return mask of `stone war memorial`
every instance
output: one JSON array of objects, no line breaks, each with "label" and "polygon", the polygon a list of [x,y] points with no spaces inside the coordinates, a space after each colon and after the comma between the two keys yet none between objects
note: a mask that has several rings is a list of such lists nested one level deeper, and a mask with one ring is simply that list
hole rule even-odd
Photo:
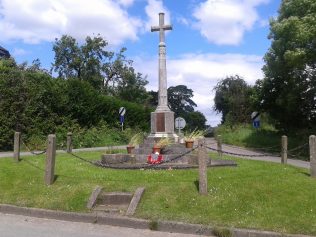
[{"label": "stone war memorial", "polygon": [[153,26],[151,29],[152,32],[159,31],[159,54],[158,77],[159,81],[158,100],[158,105],[155,111],[151,113],[151,134],[148,136],[151,138],[159,138],[166,137],[171,138],[176,141],[178,141],[178,136],[174,132],[174,112],[171,111],[168,106],[167,85],[167,78],[166,55],[165,30],[172,30],[172,25],[165,25],[164,20],[164,13],[159,13],[159,26]]},{"label": "stone war memorial", "polygon": [[[158,104],[156,110],[151,113],[151,130],[149,135],[139,147],[131,154],[103,154],[100,165],[106,167],[119,168],[123,166],[127,168],[147,168],[147,167],[160,169],[167,168],[183,168],[198,167],[198,154],[201,152],[194,151],[194,148],[186,148],[184,144],[180,144],[178,135],[174,131],[175,122],[174,121],[174,112],[172,112],[168,106],[167,85],[166,47],[165,38],[165,31],[172,30],[172,26],[164,23],[164,13],[159,13],[159,26],[151,26],[151,32],[159,31],[158,78],[159,82],[158,95]],[[231,165],[236,166],[235,162],[229,161],[222,161],[218,160],[214,161],[209,160],[205,154],[205,159],[207,159],[207,166],[222,166]],[[154,150],[155,145],[161,141],[167,139],[169,143],[158,152]]]}]

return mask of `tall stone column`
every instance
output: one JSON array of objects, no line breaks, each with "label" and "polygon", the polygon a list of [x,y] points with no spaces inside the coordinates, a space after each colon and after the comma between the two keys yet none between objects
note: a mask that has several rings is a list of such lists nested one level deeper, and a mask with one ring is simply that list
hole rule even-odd
[{"label": "tall stone column", "polygon": [[167,85],[167,80],[166,57],[165,30],[172,30],[172,25],[164,25],[164,13],[159,13],[159,26],[155,26],[151,28],[151,32],[159,31],[159,40],[160,38],[159,47],[159,69],[158,73],[159,79],[158,104],[157,108],[156,108],[155,112],[151,113],[151,133],[149,137],[168,137],[173,138],[177,141],[178,137],[174,132],[174,112],[171,111],[168,106]]}]

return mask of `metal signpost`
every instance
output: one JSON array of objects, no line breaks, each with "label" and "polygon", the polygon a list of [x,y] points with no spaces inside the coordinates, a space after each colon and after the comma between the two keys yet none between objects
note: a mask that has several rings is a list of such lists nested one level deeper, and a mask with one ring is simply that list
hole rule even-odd
[{"label": "metal signpost", "polygon": [[177,117],[175,120],[175,128],[178,129],[179,133],[180,136],[181,130],[182,129],[184,128],[186,124],[185,120],[181,117]]},{"label": "metal signpost", "polygon": [[255,111],[255,113],[254,111],[251,115],[251,118],[253,122],[253,127],[257,129],[260,127],[260,113]]},{"label": "metal signpost", "polygon": [[124,116],[126,112],[126,109],[124,107],[120,107],[119,112],[120,118],[120,122],[122,127],[122,131],[123,131],[124,125]]}]

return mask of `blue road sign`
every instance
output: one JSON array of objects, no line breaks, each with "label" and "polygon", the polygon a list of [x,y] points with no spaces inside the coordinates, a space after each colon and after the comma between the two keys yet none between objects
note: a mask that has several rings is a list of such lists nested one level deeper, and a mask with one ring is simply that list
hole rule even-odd
[{"label": "blue road sign", "polygon": [[260,126],[260,121],[253,121],[253,127],[255,128],[259,128]]},{"label": "blue road sign", "polygon": [[124,115],[120,115],[120,123],[123,124],[124,122]]}]

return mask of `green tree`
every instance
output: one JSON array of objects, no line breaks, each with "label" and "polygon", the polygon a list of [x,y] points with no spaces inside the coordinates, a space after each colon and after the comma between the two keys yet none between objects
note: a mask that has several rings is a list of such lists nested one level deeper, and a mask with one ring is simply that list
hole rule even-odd
[{"label": "green tree", "polygon": [[45,72],[40,70],[36,70],[37,66],[36,65],[26,66],[26,64],[18,65],[13,60],[0,60],[0,145],[0,149],[9,149],[12,145],[12,134],[16,131],[20,131],[24,134],[37,133],[46,134],[54,132],[56,125],[61,124],[63,121],[64,116],[63,111],[61,108],[64,95],[59,90],[64,87],[56,86],[56,81],[51,79],[50,75]]},{"label": "green tree", "polygon": [[104,94],[116,96],[122,99],[125,99],[143,103],[147,96],[145,92],[145,86],[148,82],[140,73],[136,73],[132,65],[132,61],[127,59],[124,54],[127,48],[123,48],[117,53],[105,50],[108,44],[102,37],[98,36],[92,38],[88,36],[83,44],[79,45],[73,37],[65,35],[56,40],[53,46],[53,50],[55,53],[55,62],[54,62],[51,70],[58,73],[58,77],[65,79],[75,78],[84,81],[86,81],[96,89],[104,93]]},{"label": "green tree", "polygon": [[[168,105],[173,112],[175,112],[175,116],[183,116],[188,113],[193,112],[195,107],[197,106],[193,100],[192,101],[193,94],[193,90],[188,88],[184,85],[179,85],[175,86],[172,86],[168,88]],[[156,107],[158,103],[158,92],[152,91],[149,92],[150,98],[150,103],[152,107]]]},{"label": "green tree", "polygon": [[295,129],[305,127],[310,127],[315,125],[316,119],[316,45],[315,37],[316,33],[316,2],[313,0],[283,0],[280,7],[278,17],[270,21],[270,32],[269,37],[272,41],[271,46],[265,56],[265,65],[263,69],[265,76],[264,80],[258,84],[260,88],[260,95],[259,99],[262,109],[270,114],[271,117],[277,121],[277,125],[281,128],[288,129]]},{"label": "green tree", "polygon": [[175,86],[172,86],[168,88],[168,101],[170,109],[174,112],[175,112],[175,116],[183,116],[188,113],[193,112],[195,107],[197,106],[192,99],[193,95],[193,90],[188,88],[184,85],[179,85]]},{"label": "green tree", "polygon": [[222,123],[242,123],[249,122],[251,111],[251,98],[252,88],[240,77],[237,75],[235,76],[226,77],[226,78],[219,81],[215,87],[214,109],[219,113],[222,113]]},{"label": "green tree", "polygon": [[129,101],[140,104],[148,104],[150,97],[145,88],[145,87],[148,83],[147,79],[142,77],[142,74],[138,73],[135,72],[134,68],[130,67],[128,69],[124,70],[121,80],[119,80],[116,87],[114,91],[114,95],[123,100]]},{"label": "green tree", "polygon": [[203,130],[206,128],[206,121],[207,121],[205,117],[202,112],[196,111],[192,111],[194,112],[189,112],[183,116],[187,124],[186,125],[186,130],[193,131],[194,129]]}]

